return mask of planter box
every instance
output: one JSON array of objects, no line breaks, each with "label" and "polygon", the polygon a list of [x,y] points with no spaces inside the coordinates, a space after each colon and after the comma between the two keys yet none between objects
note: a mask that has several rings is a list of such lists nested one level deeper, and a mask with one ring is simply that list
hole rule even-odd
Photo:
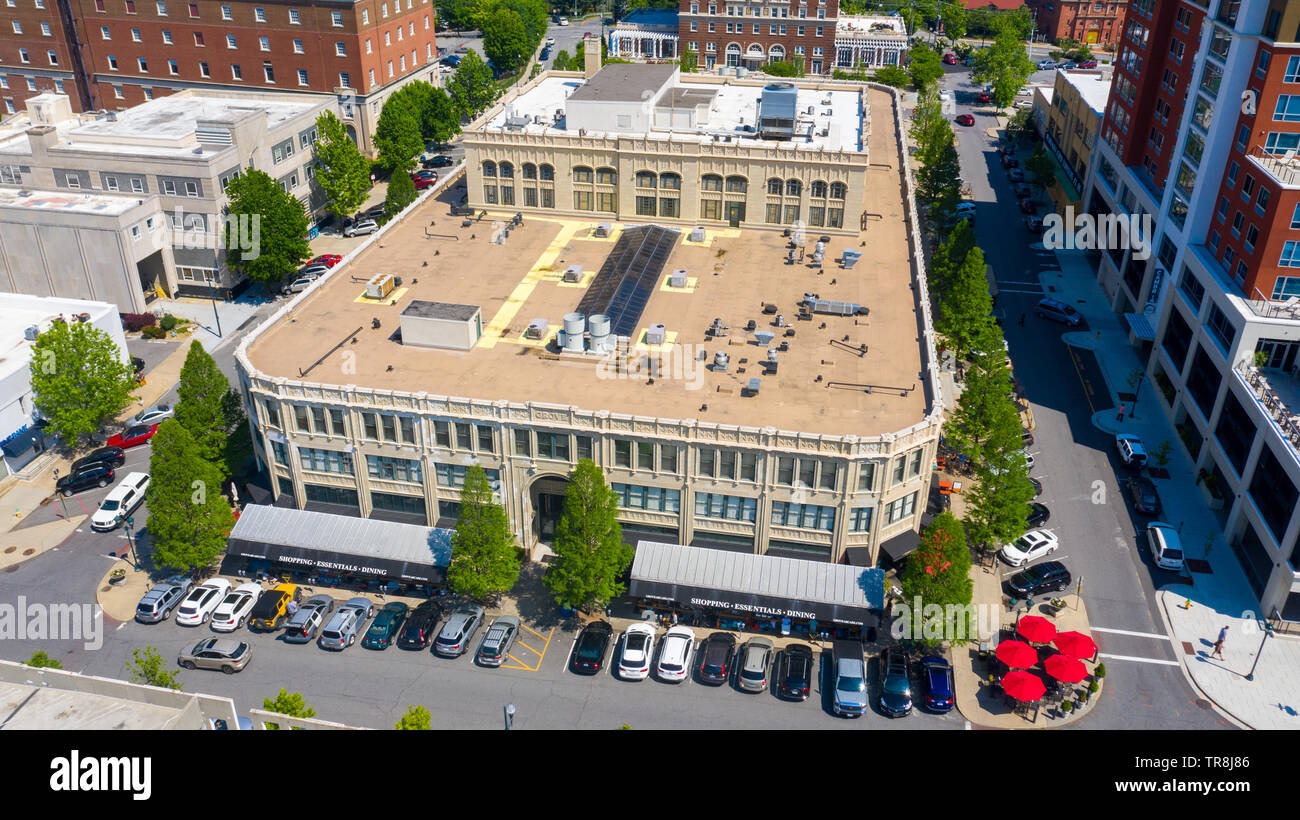
[{"label": "planter box", "polygon": [[1207,486],[1202,482],[1199,486],[1202,494],[1206,501],[1208,507],[1212,510],[1221,510],[1224,504],[1224,498],[1213,495]]}]

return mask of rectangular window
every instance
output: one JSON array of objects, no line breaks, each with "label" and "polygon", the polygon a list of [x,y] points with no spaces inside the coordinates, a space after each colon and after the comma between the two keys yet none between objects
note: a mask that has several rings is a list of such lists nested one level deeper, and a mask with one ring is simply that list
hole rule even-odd
[{"label": "rectangular window", "polygon": [[632,468],[632,441],[624,439],[614,439],[615,462],[615,466],[627,468]]},{"label": "rectangular window", "polygon": [[740,480],[752,482],[757,480],[757,454],[750,452],[745,452],[740,454]]},{"label": "rectangular window", "polygon": [[1289,57],[1286,69],[1284,75],[1284,82],[1293,83],[1300,82],[1300,55]]},{"label": "rectangular window", "polygon": [[[347,56],[346,45],[344,41],[335,41],[336,56],[345,57]],[[301,40],[295,40],[295,46],[299,47],[301,43]]]},{"label": "rectangular window", "polygon": [[531,447],[530,432],[527,430],[518,429],[514,431],[515,455],[527,457],[532,457]]},{"label": "rectangular window", "polygon": [[716,475],[716,470],[717,450],[709,448],[702,448],[699,452],[699,466],[697,471],[699,475],[712,478]]},{"label": "rectangular window", "polygon": [[228,34],[226,37],[227,49],[237,49],[236,37],[233,35]]},{"label": "rectangular window", "polygon": [[772,504],[771,523],[773,525],[830,531],[834,529],[835,507],[784,502],[777,501]]},{"label": "rectangular window", "polygon": [[162,31],[162,36],[164,44],[171,45],[173,44],[173,41],[171,33],[169,30]]},{"label": "rectangular window", "polygon": [[383,437],[385,441],[393,442],[397,441],[395,418],[391,415],[383,414],[380,417],[383,433]]},{"label": "rectangular window", "polygon": [[132,28],[130,31],[132,41],[137,42],[141,42],[141,36],[139,28]]},{"label": "rectangular window", "polygon": [[269,37],[263,36],[258,37],[259,45],[259,51],[270,51],[269,41]]},{"label": "rectangular window", "polygon": [[867,507],[850,509],[850,531],[855,532],[866,532],[870,530],[872,514],[874,508]]},{"label": "rectangular window", "polygon": [[342,410],[338,409],[329,409],[330,427],[330,434],[336,436],[345,436],[344,414]]},{"label": "rectangular window", "polygon": [[294,9],[289,9],[288,11],[289,21],[291,25],[300,25],[300,14],[298,10]]},{"label": "rectangular window", "polygon": [[799,459],[798,479],[795,486],[801,486],[810,488],[814,486],[817,464],[817,460],[804,458],[806,459]]},{"label": "rectangular window", "polygon": [[839,465],[835,462],[822,461],[819,480],[819,488],[826,490],[835,490],[836,488],[839,469]]},{"label": "rectangular window", "polygon": [[300,447],[298,451],[303,470],[328,473],[352,475],[353,470],[351,454],[339,451]]},{"label": "rectangular window", "polygon": [[891,524],[911,516],[914,511],[918,492],[914,492],[909,495],[891,502],[887,507],[886,521]]},{"label": "rectangular window", "polygon": [[874,489],[875,462],[864,462],[859,465],[858,487],[857,488],[858,492],[867,492]]},{"label": "rectangular window", "polygon": [[379,479],[417,483],[422,482],[420,461],[416,460],[394,458],[372,455],[366,455],[368,477]]},{"label": "rectangular window", "polygon": [[750,522],[755,521],[756,517],[757,504],[756,499],[707,493],[695,493],[695,515],[699,517]]},{"label": "rectangular window", "polygon": [[298,85],[304,87],[309,86],[308,77],[308,71],[301,69],[297,71]]},{"label": "rectangular window", "polygon": [[343,27],[343,17],[342,12],[335,11],[331,13],[331,18],[332,26],[337,27]]},{"label": "rectangular window", "polygon": [[264,72],[265,82],[270,83],[275,83],[274,72],[272,64],[268,62],[264,62],[263,66],[264,68]]},{"label": "rectangular window", "polygon": [[477,448],[479,452],[490,453],[494,453],[494,448],[492,428],[486,425],[476,425],[477,437]]},{"label": "rectangular window", "polygon": [[242,80],[242,72],[240,66],[237,64],[232,64],[231,67],[232,79],[238,81]]},{"label": "rectangular window", "polygon": [[264,8],[256,7],[254,11],[255,22],[266,22],[266,14]]},{"label": "rectangular window", "polygon": [[1291,95],[1283,94],[1278,96],[1273,115],[1273,121],[1292,122],[1300,122],[1300,95]]},{"label": "rectangular window", "polygon": [[433,422],[435,434],[435,442],[437,447],[451,448],[450,426],[449,422],[436,420]]}]

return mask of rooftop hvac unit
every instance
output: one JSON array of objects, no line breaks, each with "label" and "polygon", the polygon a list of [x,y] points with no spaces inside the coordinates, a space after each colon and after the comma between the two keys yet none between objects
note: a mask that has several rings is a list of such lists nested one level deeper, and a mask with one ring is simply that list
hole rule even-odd
[{"label": "rooftop hvac unit", "polygon": [[615,345],[615,338],[610,332],[610,317],[605,314],[594,314],[588,318],[588,330],[590,338],[590,348],[592,352],[603,354],[613,352]]},{"label": "rooftop hvac unit", "polygon": [[594,236],[599,237],[609,237],[612,232],[612,224],[609,222],[603,222],[598,224],[594,231]]},{"label": "rooftop hvac unit", "polygon": [[865,315],[869,312],[867,308],[855,303],[839,302],[813,298],[815,299],[805,299],[806,306],[813,312],[844,316],[855,315]]},{"label": "rooftop hvac unit", "polygon": [[690,240],[697,243],[705,241],[706,235],[705,229],[701,226],[695,226],[691,231],[690,236]]},{"label": "rooftop hvac unit", "polygon": [[31,325],[26,327],[24,333],[24,338],[28,341],[37,342],[40,333],[40,329],[38,325]]},{"label": "rooftop hvac unit", "polygon": [[374,299],[384,299],[391,293],[395,285],[394,278],[391,274],[380,274],[371,278],[366,285],[366,297]]},{"label": "rooftop hvac unit", "polygon": [[775,333],[770,331],[759,331],[754,334],[756,339],[760,345],[766,346],[772,342],[775,337]]},{"label": "rooftop hvac unit", "polygon": [[563,276],[563,281],[569,283],[575,283],[580,282],[583,276],[583,265],[572,265],[567,268]]},{"label": "rooftop hvac unit", "polygon": [[563,330],[558,333],[558,340],[565,352],[576,353],[584,353],[584,318],[583,314],[575,312],[567,314],[563,317]]},{"label": "rooftop hvac unit", "polygon": [[862,254],[861,251],[852,249],[845,249],[843,252],[842,261],[845,269],[852,269],[859,260]]},{"label": "rooftop hvac unit", "polygon": [[684,269],[678,269],[673,271],[670,277],[670,286],[677,288],[685,288],[687,285],[687,271]]},{"label": "rooftop hvac unit", "polygon": [[759,393],[760,383],[760,379],[756,378],[750,378],[746,389],[749,396],[754,396]]},{"label": "rooftop hvac unit", "polygon": [[530,322],[525,334],[525,338],[537,340],[543,338],[546,334],[548,327],[548,321],[544,318],[533,318]]},{"label": "rooftop hvac unit", "polygon": [[727,372],[729,365],[729,357],[727,353],[719,351],[714,356],[712,370],[720,372]]},{"label": "rooftop hvac unit", "polygon": [[666,326],[661,323],[649,325],[646,338],[647,344],[656,345],[663,345],[666,335]]}]

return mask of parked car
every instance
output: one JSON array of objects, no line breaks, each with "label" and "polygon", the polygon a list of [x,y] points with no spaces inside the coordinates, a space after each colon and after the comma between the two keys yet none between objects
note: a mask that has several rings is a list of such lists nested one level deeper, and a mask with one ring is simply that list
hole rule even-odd
[{"label": "parked car", "polygon": [[1096,69],[1098,66],[1098,62],[1093,59],[1079,61],[1078,66],[1081,69]]},{"label": "parked car", "polygon": [[163,404],[159,404],[143,410],[131,419],[130,425],[135,426],[157,424],[164,420],[174,417],[174,408],[168,405]]},{"label": "parked car", "polygon": [[507,615],[499,617],[490,625],[483,638],[476,653],[477,661],[484,666],[500,667],[518,639],[521,626],[519,618]]},{"label": "parked car", "polygon": [[1116,439],[1116,444],[1119,455],[1124,466],[1133,471],[1140,471],[1146,466],[1148,458],[1147,450],[1139,437],[1132,434],[1117,434]]},{"label": "parked car", "polygon": [[220,670],[226,674],[233,674],[245,668],[251,659],[251,647],[245,642],[219,638],[205,638],[189,649],[184,649],[179,653],[178,664],[189,671],[198,668]]},{"label": "parked car", "polygon": [[412,174],[413,180],[424,180],[428,183],[433,183],[437,181],[439,177],[438,173],[436,171],[425,169],[416,171]]},{"label": "parked car", "polygon": [[441,607],[435,601],[424,601],[408,617],[397,642],[398,648],[420,650],[427,648],[435,635],[435,628],[442,615]]},{"label": "parked car", "polygon": [[302,292],[309,288],[319,277],[312,275],[304,275],[296,278],[282,287],[281,292],[285,295],[289,295]]},{"label": "parked car", "polygon": [[439,155],[422,160],[421,165],[424,168],[433,168],[450,167],[455,165],[455,161],[449,156],[445,155]]},{"label": "parked car", "polygon": [[1078,66],[1075,62],[1071,61],[1066,61],[1057,67],[1061,70],[1075,70]]},{"label": "parked car", "polygon": [[308,266],[317,265],[323,265],[330,269],[342,260],[342,256],[338,254],[322,254],[308,261]]},{"label": "parked car", "polygon": [[124,462],[125,458],[124,450],[119,447],[102,447],[92,451],[85,456],[73,462],[67,474],[72,475],[86,470],[93,466],[106,465],[113,467],[121,466]]},{"label": "parked car", "polygon": [[1071,574],[1060,561],[1047,561],[1030,567],[1014,575],[1006,581],[1006,589],[1012,597],[1021,599],[1064,589],[1071,583]]},{"label": "parked car", "polygon": [[545,38],[545,44],[549,46],[555,45],[556,41],[553,36],[549,36]]},{"label": "parked car", "polygon": [[1043,488],[1041,481],[1032,477],[1026,477],[1033,489],[1035,497],[1041,495]]},{"label": "parked car", "polygon": [[1033,233],[1043,233],[1046,229],[1045,223],[1042,217],[1037,215],[1028,215],[1024,217],[1024,223],[1027,230]]},{"label": "parked car", "polygon": [[480,627],[484,616],[483,608],[479,606],[462,606],[453,612],[434,642],[434,652],[444,657],[458,657],[466,651],[475,634]]},{"label": "parked car", "polygon": [[1032,198],[1027,198],[1019,200],[1018,205],[1023,214],[1036,215],[1038,208],[1037,204]]},{"label": "parked car", "polygon": [[277,586],[261,595],[250,614],[248,625],[249,630],[273,631],[281,626],[286,615],[289,601],[299,601],[301,594],[300,588],[293,584],[284,583]]},{"label": "parked car", "polygon": [[1135,509],[1141,513],[1149,515],[1159,515],[1162,511],[1162,506],[1155,483],[1150,479],[1141,475],[1128,478],[1124,484]]},{"label": "parked car", "polygon": [[1048,530],[1032,530],[1001,549],[1000,554],[1005,561],[1012,566],[1022,566],[1036,559],[1056,551],[1060,545],[1056,534]]},{"label": "parked car", "polygon": [[192,585],[192,579],[185,576],[174,576],[156,585],[147,592],[138,603],[135,618],[138,622],[152,624],[165,620],[174,608],[182,601]]},{"label": "parked car", "polygon": [[342,604],[321,631],[317,643],[322,649],[342,650],[352,645],[364,624],[366,619],[373,615],[373,605],[367,598],[357,596]]},{"label": "parked car", "polygon": [[1020,162],[1018,158],[1009,153],[1007,153],[1002,155],[1001,164],[1002,162],[1003,167],[1010,168],[1016,168],[1020,166]]},{"label": "parked car", "polygon": [[900,647],[891,646],[883,649],[880,658],[881,687],[880,706],[883,712],[891,718],[905,716],[911,713],[913,707],[910,677],[910,666],[906,652]]},{"label": "parked car", "polygon": [[945,659],[938,656],[926,656],[920,661],[925,695],[925,705],[931,712],[944,713],[951,711],[954,706],[954,679],[952,665]]},{"label": "parked car", "polygon": [[1024,182],[1025,178],[1023,170],[1019,168],[1011,168],[1008,172],[1008,177],[1012,182],[1019,183]]},{"label": "parked car", "polygon": [[963,126],[975,126],[975,119],[973,115],[969,114],[960,114],[955,119],[956,123]]},{"label": "parked car", "polygon": [[1021,183],[1012,185],[1012,189],[1017,199],[1032,197],[1034,192],[1032,186]]},{"label": "parked car", "polygon": [[561,17],[556,24],[562,27],[565,27],[569,25],[569,21],[565,18]]},{"label": "parked car", "polygon": [[91,517],[90,527],[96,531],[111,531],[121,524],[125,518],[135,511],[145,501],[145,494],[150,482],[149,474],[141,472],[133,472],[126,475],[118,485],[111,491]]},{"label": "parked car", "polygon": [[1082,315],[1071,306],[1057,300],[1049,298],[1042,298],[1035,306],[1034,312],[1038,317],[1048,319],[1071,326],[1078,326],[1082,321]]},{"label": "parked car", "polygon": [[1033,107],[1033,102],[1030,100],[1020,100],[1015,102],[1014,107],[1020,110],[1031,110]]},{"label": "parked car", "polygon": [[1036,64],[1037,70],[1047,70],[1054,69],[1056,65],[1055,61],[1048,59],[1042,59]]},{"label": "parked car", "polygon": [[739,667],[738,683],[742,691],[760,693],[766,690],[769,682],[768,671],[774,650],[773,642],[761,636],[749,640],[742,646]]},{"label": "parked car", "polygon": [[344,236],[349,237],[353,237],[375,233],[379,228],[378,223],[372,219],[366,219],[355,223],[343,230]]},{"label": "parked car", "polygon": [[861,643],[846,641],[838,641],[833,645],[834,659],[834,690],[832,702],[832,710],[835,714],[856,717],[862,716],[866,712],[867,702],[866,672]]},{"label": "parked car", "polygon": [[938,97],[941,102],[951,102],[955,99],[952,91],[946,90],[940,90],[938,93]]},{"label": "parked car", "polygon": [[580,633],[573,648],[570,664],[571,671],[578,674],[589,675],[597,674],[603,667],[604,657],[609,647],[613,631],[611,626],[607,621],[598,620],[587,624]]},{"label": "parked car", "polygon": [[451,54],[438,61],[443,65],[444,65],[454,69],[458,66],[463,56],[456,54]]},{"label": "parked car", "polygon": [[329,272],[330,266],[320,263],[308,264],[298,271],[298,277],[310,276],[317,278]]},{"label": "parked car", "polygon": [[232,585],[227,579],[214,578],[191,590],[182,602],[176,612],[175,623],[184,626],[197,626],[207,622]]},{"label": "parked car", "polygon": [[409,612],[407,604],[400,602],[389,602],[383,606],[378,614],[373,620],[362,641],[363,648],[382,650],[391,645],[396,639]]},{"label": "parked car", "polygon": [[731,663],[736,644],[736,636],[728,632],[715,632],[706,638],[701,644],[697,653],[698,665],[698,677],[701,682],[713,685],[721,685],[726,683],[730,675]]},{"label": "parked car", "polygon": [[111,447],[120,447],[124,449],[145,444],[157,431],[157,424],[142,425],[129,426],[124,431],[109,438],[106,444]]},{"label": "parked car", "polygon": [[230,632],[242,627],[262,592],[262,586],[255,582],[245,582],[228,593],[214,611],[209,622],[210,629],[219,632]]},{"label": "parked car", "polygon": [[308,643],[315,639],[323,624],[327,622],[334,610],[335,600],[330,596],[323,593],[313,596],[300,606],[285,624],[283,635],[285,641],[291,643]]},{"label": "parked car", "polygon": [[633,623],[624,633],[621,640],[622,647],[618,669],[618,677],[627,680],[644,680],[649,674],[655,639],[655,628],[646,623]]},{"label": "parked car", "polygon": [[977,94],[976,99],[977,103],[987,104],[992,102],[992,94],[987,91],[981,91]]},{"label": "parked car", "polygon": [[1040,527],[1050,519],[1050,510],[1046,505],[1036,502],[1029,502],[1030,511],[1027,517],[1027,526],[1032,527]]},{"label": "parked car", "polygon": [[1184,554],[1179,533],[1176,527],[1164,522],[1154,521],[1147,525],[1146,535],[1153,559],[1159,568],[1178,571],[1184,567]]},{"label": "parked car", "polygon": [[809,698],[811,683],[815,675],[815,665],[813,652],[810,648],[801,644],[793,644],[786,647],[779,655],[775,674],[778,697],[802,701]]},{"label": "parked car", "polygon": [[660,643],[660,655],[656,669],[656,673],[660,680],[667,682],[681,682],[687,678],[694,642],[694,632],[685,626],[672,626],[665,634]]}]

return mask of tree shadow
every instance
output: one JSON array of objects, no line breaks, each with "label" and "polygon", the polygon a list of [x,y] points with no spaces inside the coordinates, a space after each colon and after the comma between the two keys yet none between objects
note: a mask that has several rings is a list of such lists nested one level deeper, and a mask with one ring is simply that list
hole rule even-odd
[{"label": "tree shadow", "polygon": [[517,581],[510,591],[510,595],[515,598],[519,617],[540,629],[546,629],[559,626],[562,622],[552,594],[541,582],[547,565],[540,562],[526,562],[522,567]]}]

